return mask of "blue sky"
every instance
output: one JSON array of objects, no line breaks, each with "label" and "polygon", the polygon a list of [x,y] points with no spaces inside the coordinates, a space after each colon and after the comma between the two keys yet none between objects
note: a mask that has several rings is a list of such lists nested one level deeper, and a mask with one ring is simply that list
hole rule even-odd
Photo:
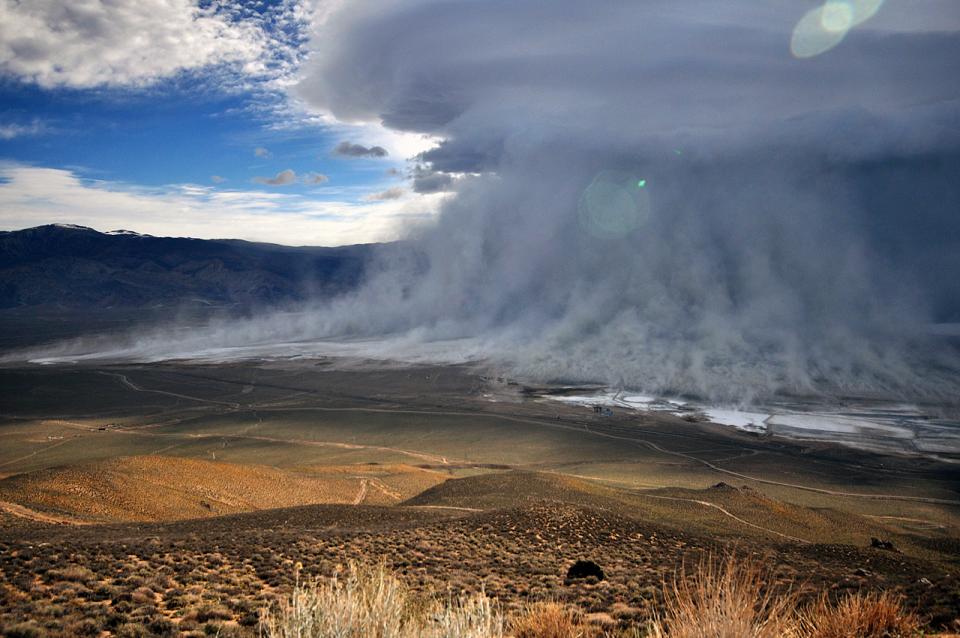
[{"label": "blue sky", "polygon": [[[0,229],[12,229],[47,223],[77,223],[108,231],[114,224],[151,234],[232,237],[287,243],[337,244],[390,239],[403,232],[407,214],[412,224],[431,215],[440,196],[414,194],[405,185],[409,157],[431,145],[419,137],[391,132],[373,122],[347,125],[309,109],[294,96],[300,60],[308,50],[313,10],[297,1],[193,4],[187,0],[163,0],[160,16],[138,8],[135,2],[107,5],[95,0],[78,1],[73,12],[66,3],[41,0],[26,7],[14,4],[4,10],[9,28],[0,35]],[[333,151],[342,142],[388,151],[385,156],[340,156]],[[175,206],[182,212],[164,223],[164,206]],[[34,34],[18,42],[17,31]],[[248,217],[260,205],[262,215]],[[42,180],[52,185],[45,193]]]},{"label": "blue sky", "polygon": [[[343,159],[332,155],[339,136],[325,127],[304,122],[278,129],[271,113],[262,111],[255,96],[244,94],[201,93],[185,89],[165,87],[138,92],[119,90],[104,91],[48,90],[8,82],[0,92],[0,102],[6,106],[0,115],[5,121],[42,122],[45,130],[0,141],[4,159],[45,166],[80,167],[91,177],[156,186],[172,183],[209,183],[215,174],[234,186],[259,187],[252,179],[291,168],[298,174],[316,173],[337,176],[333,184],[344,188],[392,182],[387,170],[404,164],[394,159]],[[293,184],[291,189],[303,192],[315,190],[301,184]]]}]

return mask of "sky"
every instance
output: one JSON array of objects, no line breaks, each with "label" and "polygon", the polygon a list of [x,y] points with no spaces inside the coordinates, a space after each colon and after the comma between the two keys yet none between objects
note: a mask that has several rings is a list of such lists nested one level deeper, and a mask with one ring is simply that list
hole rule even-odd
[{"label": "sky", "polygon": [[781,391],[957,397],[960,366],[954,353],[927,340],[930,324],[960,321],[960,10],[956,0],[343,0],[189,4],[188,0],[87,0],[72,2],[0,0],[0,69],[4,77],[0,135],[0,223],[9,228],[57,221],[162,234],[237,237],[296,244],[337,244],[401,237],[410,241],[384,253],[361,289],[291,321],[271,316],[197,335],[202,345],[402,334],[409,343],[449,341],[510,366],[528,379],[601,381],[625,387],[742,402]]},{"label": "sky", "polygon": [[[601,2],[597,15],[575,4],[447,2],[342,2],[334,0],[183,0],[117,1],[1,0],[0,5],[0,228],[13,229],[54,222],[81,224],[105,230],[121,227],[152,234],[242,238],[291,244],[339,244],[394,239],[434,217],[456,177],[484,168],[482,157],[500,152],[503,136],[456,114],[462,104],[506,120],[533,106],[542,125],[567,126],[564,115],[578,108],[591,136],[613,134],[618,145],[643,132],[674,133],[757,123],[758,110],[782,117],[825,107],[861,108],[862,86],[845,91],[831,78],[779,89],[792,70],[782,63],[811,66],[810,57],[848,57],[843,40],[868,37],[856,30],[897,38],[907,34],[956,33],[959,12],[949,0],[839,0],[718,8],[700,0],[686,0],[665,11],[662,3]],[[620,98],[636,92],[637,118],[626,131],[616,117],[591,120],[602,92],[618,84]],[[735,37],[739,31],[767,35],[772,46],[752,50],[731,40],[718,47],[704,36],[716,29]],[[597,57],[588,52],[594,38],[609,32],[614,43],[633,29],[626,48],[601,47]],[[713,86],[706,70],[731,71],[730,61],[742,70],[724,86]],[[666,58],[689,69],[669,76],[656,68]],[[936,62],[918,56],[917,68],[952,63],[950,54]],[[455,131],[459,126],[479,131],[483,139],[469,139]],[[470,44],[469,51],[459,51],[453,32]],[[935,99],[956,96],[949,82]],[[542,20],[543,30],[528,29],[530,19]],[[395,14],[399,26],[375,18]],[[372,30],[360,42],[352,38],[362,29]],[[577,60],[588,60],[594,69],[578,68]],[[910,65],[897,60],[896,67],[910,73]],[[448,93],[434,100],[438,86]]]},{"label": "sky", "polygon": [[338,245],[396,238],[405,227],[434,215],[442,195],[411,192],[408,159],[431,145],[422,136],[401,134],[372,123],[341,123],[302,102],[291,91],[304,58],[309,54],[312,26],[319,7],[298,1],[202,2],[171,0],[108,2],[97,0],[16,2],[0,1],[0,228],[9,230],[49,223],[73,223],[105,230],[124,228],[157,235],[239,238],[290,244]]}]

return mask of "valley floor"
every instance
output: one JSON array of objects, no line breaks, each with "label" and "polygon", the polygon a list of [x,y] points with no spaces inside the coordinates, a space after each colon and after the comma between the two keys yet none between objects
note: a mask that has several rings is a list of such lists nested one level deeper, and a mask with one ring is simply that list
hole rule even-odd
[{"label": "valley floor", "polygon": [[[805,595],[886,589],[900,592],[935,628],[949,628],[960,616],[960,472],[935,460],[876,455],[823,445],[778,441],[664,414],[622,413],[602,417],[587,407],[542,399],[539,392],[469,367],[405,366],[327,360],[282,364],[25,367],[0,370],[0,623],[10,632],[21,622],[46,633],[135,635],[186,632],[254,635],[259,611],[287,592],[296,578],[331,574],[351,560],[385,561],[416,590],[434,596],[484,590],[512,610],[537,600],[556,600],[581,608],[596,623],[613,627],[644,623],[662,603],[662,586],[708,555],[734,554],[763,561],[780,589],[797,588]],[[595,560],[607,574],[604,581],[565,581],[566,569],[577,559]],[[893,550],[870,546],[872,538],[891,543]]]}]

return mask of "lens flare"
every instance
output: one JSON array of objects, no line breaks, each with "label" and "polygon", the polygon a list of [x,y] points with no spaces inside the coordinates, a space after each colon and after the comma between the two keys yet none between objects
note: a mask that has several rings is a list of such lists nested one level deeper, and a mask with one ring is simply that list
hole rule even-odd
[{"label": "lens flare", "polygon": [[604,239],[612,239],[625,236],[646,222],[650,214],[650,200],[646,179],[639,179],[629,174],[616,171],[601,171],[591,182],[581,195],[578,207],[580,227],[595,238]]},{"label": "lens flare", "polygon": [[809,58],[822,54],[838,45],[852,28],[865,22],[874,16],[883,4],[884,0],[828,0],[822,5],[813,9],[803,16],[794,29],[791,41],[791,53],[798,58]]},{"label": "lens flare", "polygon": [[845,33],[852,27],[854,18],[854,12],[852,7],[848,2],[841,0],[833,0],[825,4],[822,8],[820,14],[820,19],[821,25],[826,31]]},{"label": "lens flare", "polygon": [[791,42],[791,53],[798,58],[810,58],[821,54],[833,48],[843,40],[847,31],[834,31],[824,28],[824,13],[825,7],[821,6],[810,11],[800,20],[794,30]]},{"label": "lens flare", "polygon": [[852,26],[857,26],[871,18],[877,13],[883,4],[885,0],[846,0],[852,9],[853,19]]}]

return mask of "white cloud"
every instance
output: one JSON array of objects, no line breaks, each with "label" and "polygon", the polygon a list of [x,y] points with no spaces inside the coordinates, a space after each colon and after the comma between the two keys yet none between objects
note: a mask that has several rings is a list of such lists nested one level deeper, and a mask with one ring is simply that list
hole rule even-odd
[{"label": "white cloud", "polygon": [[263,147],[258,147],[254,149],[254,155],[259,158],[269,158],[272,156],[271,152],[267,149]]},{"label": "white cloud", "polygon": [[31,0],[0,0],[0,67],[4,72],[47,88],[61,86],[80,88],[126,85],[142,86],[180,72],[224,64],[237,65],[244,74],[263,74],[278,57],[290,56],[274,50],[285,46],[266,31],[256,14],[240,15],[238,8],[216,2],[202,8],[186,0]]},{"label": "white cloud", "polygon": [[38,135],[47,131],[46,126],[38,120],[34,120],[28,124],[13,123],[5,124],[0,124],[0,139],[4,140],[8,140],[24,136]]},{"label": "white cloud", "polygon": [[68,170],[7,164],[0,166],[0,228],[10,230],[50,223],[69,223],[105,230],[124,228],[159,236],[186,236],[202,238],[233,238],[297,245],[338,245],[391,240],[399,237],[403,228],[432,217],[442,196],[426,196],[400,201],[357,203],[342,201],[318,201],[294,194],[219,189],[196,185],[179,185],[153,189],[112,182],[87,180]]}]

